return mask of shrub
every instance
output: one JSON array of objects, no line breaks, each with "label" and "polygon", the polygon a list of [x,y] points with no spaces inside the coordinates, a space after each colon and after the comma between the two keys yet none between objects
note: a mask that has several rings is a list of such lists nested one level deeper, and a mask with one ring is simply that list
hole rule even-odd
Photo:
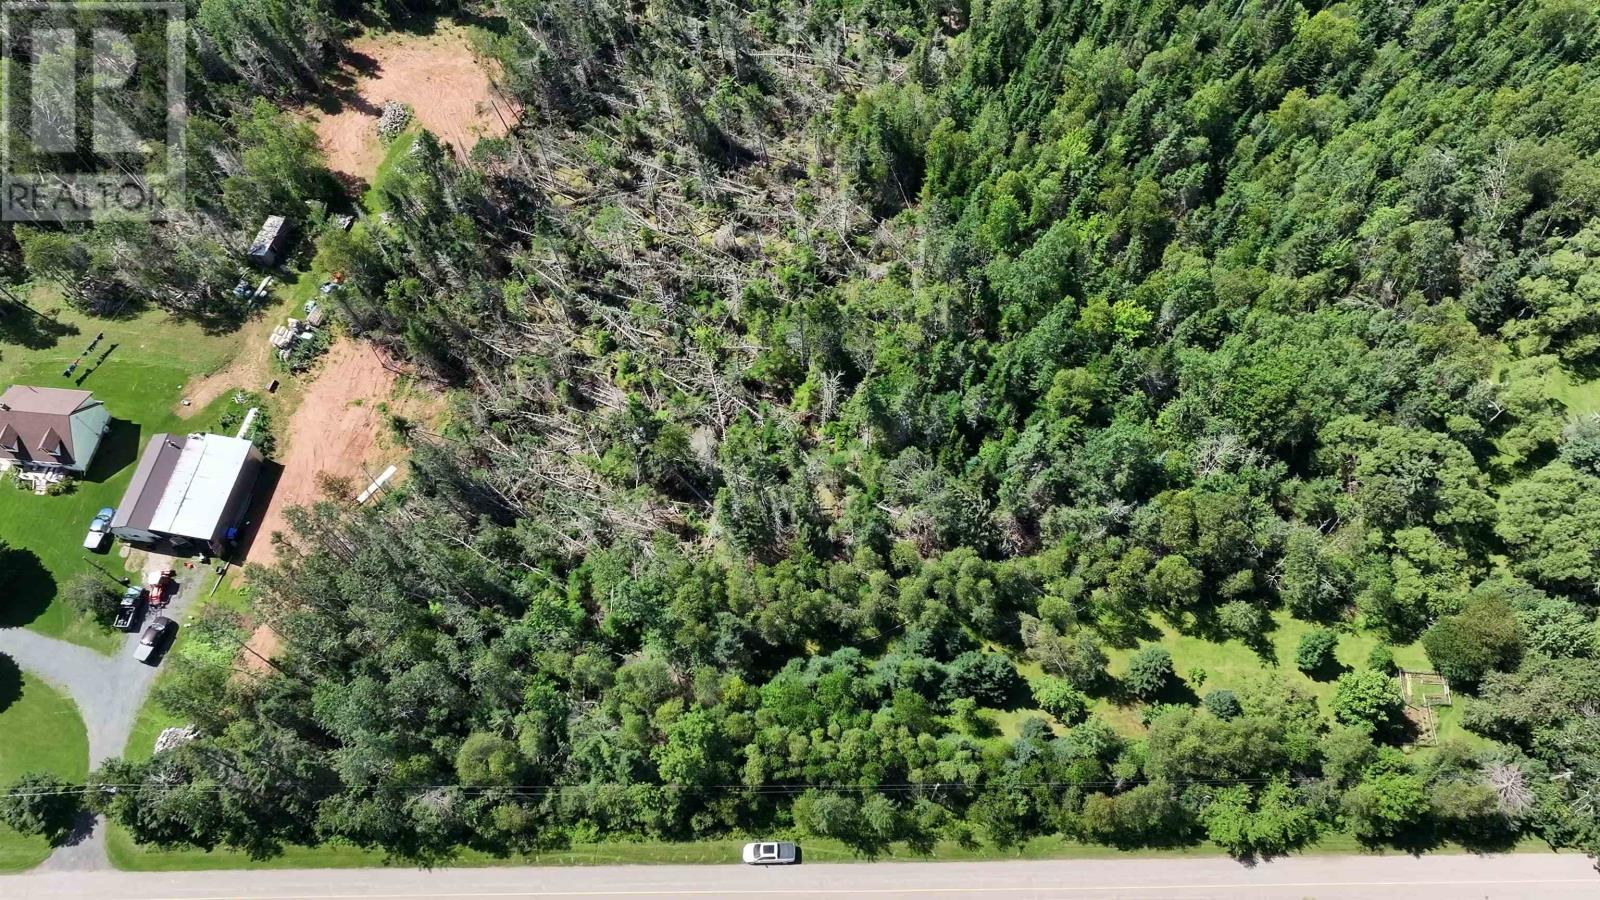
[{"label": "shrub", "polygon": [[951,705],[950,720],[958,731],[975,738],[989,738],[999,732],[992,719],[981,710],[978,703],[973,698],[963,697],[955,700]]},{"label": "shrub", "polygon": [[1247,601],[1235,600],[1222,604],[1217,611],[1217,619],[1220,627],[1228,635],[1248,643],[1259,640],[1270,627],[1268,616],[1263,608]]},{"label": "shrub", "polygon": [[1302,636],[1298,644],[1295,657],[1297,668],[1306,673],[1326,672],[1337,664],[1335,653],[1339,636],[1331,629],[1318,627],[1311,630]]},{"label": "shrub", "polygon": [[81,572],[68,581],[60,594],[69,607],[80,616],[97,620],[107,619],[115,616],[121,594],[105,576],[89,572]]},{"label": "shrub", "polygon": [[1358,839],[1368,842],[1391,839],[1412,832],[1423,820],[1429,810],[1424,782],[1404,761],[1397,750],[1390,748],[1380,752],[1379,760],[1364,773],[1361,781],[1344,795],[1343,806],[1345,820]]},{"label": "shrub", "polygon": [[526,763],[519,753],[516,745],[501,736],[485,732],[475,732],[467,737],[458,751],[456,759],[456,770],[461,782],[467,784],[498,785],[517,785],[526,770]]},{"label": "shrub", "polygon": [[1049,713],[1064,724],[1074,724],[1082,719],[1086,714],[1088,706],[1088,697],[1063,679],[1045,676],[1035,680],[1031,685],[1034,698],[1039,708]]},{"label": "shrub", "polygon": [[224,409],[217,422],[216,433],[228,435],[237,434],[251,407],[258,410],[256,417],[252,422],[250,433],[243,436],[252,441],[264,456],[271,457],[275,449],[275,437],[271,412],[260,393],[236,389],[232,394],[231,401]]},{"label": "shrub", "polygon": [[1521,641],[1516,620],[1509,604],[1498,596],[1481,596],[1469,599],[1460,613],[1441,618],[1424,634],[1422,642],[1435,669],[1452,682],[1475,685],[1490,671],[1513,662],[1520,654]]},{"label": "shrub", "polygon": [[1376,670],[1342,674],[1336,682],[1331,708],[1336,719],[1344,724],[1366,725],[1378,732],[1390,730],[1398,725],[1402,714],[1403,700],[1393,678]]},{"label": "shrub", "polygon": [[1159,645],[1149,645],[1139,650],[1130,658],[1125,682],[1129,691],[1138,698],[1147,700],[1157,695],[1169,684],[1174,672],[1173,662],[1169,651]]},{"label": "shrub", "polygon": [[29,773],[19,777],[4,794],[0,794],[0,820],[22,834],[45,836],[53,844],[58,844],[69,834],[82,805],[81,794],[69,793],[74,787],[56,776],[46,773]]},{"label": "shrub", "polygon": [[280,358],[279,363],[291,373],[300,373],[310,368],[318,358],[326,352],[331,345],[332,339],[330,329],[324,325],[305,333],[311,335],[304,339],[296,339],[288,346],[287,358]]},{"label": "shrub", "polygon": [[1395,675],[1398,670],[1394,657],[1392,648],[1385,644],[1380,644],[1375,646],[1369,654],[1366,663],[1367,667],[1373,670],[1381,672],[1387,675]]},{"label": "shrub", "polygon": [[1006,703],[1020,683],[1014,667],[1008,658],[1000,654],[977,651],[969,651],[959,655],[949,664],[943,693],[947,703],[959,698],[971,698],[986,706],[1000,706]]},{"label": "shrub", "polygon": [[1061,642],[1062,646],[1059,662],[1059,674],[1075,687],[1085,691],[1091,690],[1103,682],[1108,660],[1098,640],[1089,632],[1083,631]]},{"label": "shrub", "polygon": [[1229,720],[1241,714],[1242,708],[1234,692],[1229,690],[1215,690],[1206,694],[1202,701],[1203,707],[1213,715],[1220,719]]},{"label": "shrub", "polygon": [[1560,459],[1574,468],[1592,475],[1600,475],[1600,415],[1590,414],[1571,421],[1562,431],[1560,451]]}]

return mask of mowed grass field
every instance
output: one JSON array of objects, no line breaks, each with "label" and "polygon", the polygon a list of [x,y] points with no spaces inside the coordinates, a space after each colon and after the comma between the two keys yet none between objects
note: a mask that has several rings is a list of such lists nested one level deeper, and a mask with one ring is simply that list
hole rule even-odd
[{"label": "mowed grass field", "polygon": [[[986,844],[964,845],[951,841],[939,841],[926,856],[913,853],[903,844],[895,844],[878,857],[866,858],[834,840],[781,833],[748,836],[752,839],[798,839],[806,862],[920,861],[1087,859],[1216,858],[1225,855],[1222,849],[1205,841],[1180,847],[1127,850],[1051,837],[1036,837],[1015,848],[999,849]],[[132,871],[188,871],[230,869],[348,868],[385,866],[406,867],[417,865],[391,859],[380,852],[339,845],[314,848],[288,847],[278,856],[257,860],[237,851],[152,851],[134,844],[125,830],[113,827],[108,836],[108,852],[116,868]],[[658,864],[701,865],[737,865],[744,838],[692,842],[632,841],[576,845],[504,858],[467,850],[434,866],[555,866]],[[1367,852],[1352,836],[1331,833],[1305,849],[1302,854],[1361,854]],[[1523,840],[1511,852],[1549,852],[1548,846],[1538,840]],[[1448,844],[1429,850],[1433,853],[1471,852]]]},{"label": "mowed grass field", "polygon": [[[80,781],[88,774],[88,748],[86,731],[74,705],[65,694],[20,670],[10,658],[0,654],[0,786],[7,785],[21,775],[31,772],[49,772],[69,780]],[[0,823],[0,874],[21,871],[36,865],[49,855],[50,848],[43,838],[21,835]]]},{"label": "mowed grass field", "polygon": [[[11,591],[0,603],[0,627],[25,627],[109,653],[119,640],[106,623],[82,621],[57,600],[58,591],[75,575],[98,567],[113,577],[122,577],[125,566],[114,545],[109,553],[91,554],[81,546],[88,524],[98,509],[116,506],[131,477],[136,460],[151,435],[168,431],[186,431],[213,423],[229,399],[221,396],[212,405],[219,408],[192,411],[186,418],[178,415],[186,381],[222,367],[240,346],[238,334],[209,334],[196,324],[178,322],[156,309],[123,319],[93,319],[62,305],[52,324],[53,343],[41,338],[32,346],[0,345],[0,388],[14,384],[89,390],[107,406],[113,421],[87,473],[71,493],[61,496],[36,496],[9,477],[0,482],[0,538],[12,548],[18,571]],[[105,335],[70,378],[61,374],[100,331]],[[35,309],[48,309],[52,304],[37,292]]]}]

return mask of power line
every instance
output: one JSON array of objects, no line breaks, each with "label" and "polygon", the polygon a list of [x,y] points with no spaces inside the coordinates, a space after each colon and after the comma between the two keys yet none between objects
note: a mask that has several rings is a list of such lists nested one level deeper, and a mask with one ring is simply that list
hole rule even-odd
[{"label": "power line", "polygon": [[[872,785],[828,784],[763,785],[721,784],[700,785],[677,783],[621,782],[590,782],[561,785],[511,785],[457,784],[345,785],[341,782],[319,782],[328,786],[374,790],[387,789],[422,793],[440,790],[455,790],[483,794],[492,793],[537,797],[601,787],[674,789],[704,793],[767,795],[791,795],[814,791],[841,793],[903,793],[1020,788],[1120,787],[1149,781],[1130,779],[1093,779],[1084,781],[1065,781],[995,782],[987,784],[960,782],[913,782]],[[110,790],[133,789],[144,791],[186,791],[219,794],[237,792],[232,788],[142,782],[138,783],[99,783],[49,791],[11,792],[0,796],[31,797],[82,795]],[[1162,782],[1174,787],[1258,785],[1272,783],[1282,778],[1191,779]]]}]

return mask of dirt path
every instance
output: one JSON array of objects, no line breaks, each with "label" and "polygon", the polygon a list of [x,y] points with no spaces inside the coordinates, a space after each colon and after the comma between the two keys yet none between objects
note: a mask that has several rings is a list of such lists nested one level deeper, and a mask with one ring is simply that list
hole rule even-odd
[{"label": "dirt path", "polygon": [[191,381],[185,388],[184,398],[189,404],[174,407],[180,417],[187,418],[207,408],[210,403],[226,392],[236,390],[262,391],[272,378],[272,348],[266,337],[272,326],[281,323],[282,317],[273,312],[241,330],[241,347],[236,357],[224,367],[210,374]]},{"label": "dirt path", "polygon": [[384,153],[375,128],[384,103],[392,99],[411,105],[417,122],[464,153],[481,137],[502,135],[515,113],[504,101],[493,98],[489,72],[472,52],[464,28],[445,24],[427,36],[394,33],[360,38],[349,44],[352,63],[348,84],[331,91],[310,113],[331,170],[354,180],[370,181]]},{"label": "dirt path", "polygon": [[400,448],[388,445],[388,426],[378,405],[392,397],[399,377],[384,367],[374,349],[366,343],[346,339],[338,341],[318,365],[299,405],[289,418],[279,450],[282,472],[246,556],[246,562],[270,564],[274,558],[271,535],[286,528],[284,512],[288,507],[309,505],[321,497],[320,474],[349,479],[359,491],[384,466],[401,456]]}]

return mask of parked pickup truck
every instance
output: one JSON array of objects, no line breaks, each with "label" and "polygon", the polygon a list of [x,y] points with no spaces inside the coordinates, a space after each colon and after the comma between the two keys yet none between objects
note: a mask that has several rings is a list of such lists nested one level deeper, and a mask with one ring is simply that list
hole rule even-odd
[{"label": "parked pickup truck", "polygon": [[801,863],[801,852],[797,844],[785,841],[752,842],[745,845],[742,854],[743,863],[751,865],[792,865]]},{"label": "parked pickup truck", "polygon": [[84,549],[99,552],[104,549],[110,537],[111,522],[115,514],[115,509],[108,507],[100,510],[90,523],[83,544]]},{"label": "parked pickup truck", "polygon": [[132,631],[136,626],[140,613],[145,601],[145,592],[142,587],[132,586],[126,589],[119,604],[114,621],[114,627],[124,631]]}]

